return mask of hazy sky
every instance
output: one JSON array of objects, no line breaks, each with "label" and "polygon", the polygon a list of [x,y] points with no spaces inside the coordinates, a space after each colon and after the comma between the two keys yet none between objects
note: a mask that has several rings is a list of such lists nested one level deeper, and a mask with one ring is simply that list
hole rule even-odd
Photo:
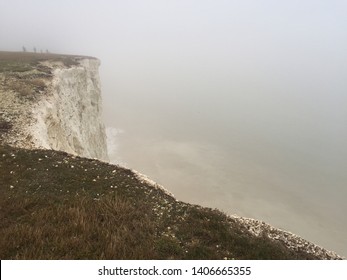
[{"label": "hazy sky", "polygon": [[[125,1],[87,0],[73,1],[21,0],[0,1],[0,50],[21,50],[23,44],[29,51],[34,47],[53,52],[92,55],[102,60],[101,75],[107,120],[113,117],[113,103],[122,100],[124,111],[135,103],[139,94],[148,96],[137,105],[140,112],[158,105],[158,113],[169,113],[173,103],[182,108],[184,119],[184,111],[190,111],[190,105],[196,98],[205,118],[210,119],[206,113],[210,105],[224,112],[231,103],[231,111],[237,112],[246,108],[247,120],[258,119],[258,113],[261,108],[265,113],[261,117],[266,119],[268,106],[281,104],[278,114],[282,116],[301,114],[307,104],[329,103],[327,109],[327,118],[347,118],[346,111],[341,106],[346,103],[347,37],[346,1],[307,0],[303,1],[283,1],[179,0],[172,1],[150,0]],[[335,98],[331,99],[326,93],[333,89]],[[212,100],[208,92],[216,91],[216,98]],[[118,119],[126,114],[119,112]],[[309,114],[316,114],[314,107]],[[231,96],[229,92],[239,92]],[[295,112],[291,109],[297,105]]]},{"label": "hazy sky", "polygon": [[[1,0],[0,5],[0,50],[21,50],[24,45],[29,51],[34,47],[53,52],[91,55],[99,57],[102,61],[101,71],[105,97],[108,101],[112,94],[130,98],[123,102],[132,102],[131,97],[134,91],[154,97],[163,96],[163,91],[168,96],[173,93],[187,96],[185,92],[190,91],[190,99],[199,95],[202,102],[211,102],[203,99],[204,92],[213,89],[221,92],[232,89],[241,89],[245,91],[280,91],[285,94],[283,84],[287,84],[292,92],[315,91],[321,102],[327,102],[319,93],[326,88],[345,89],[345,76],[347,65],[347,1],[303,0],[284,1],[270,0],[238,0],[174,0],[170,1],[152,0],[123,1],[89,0],[50,1],[44,0]],[[345,96],[339,97],[345,101]],[[111,103],[105,102],[107,107]]]},{"label": "hazy sky", "polygon": [[[122,0],[61,0],[57,1],[39,0],[0,0],[0,50],[21,51],[23,45],[30,51],[35,47],[39,50],[61,53],[88,55],[98,57],[102,62],[100,70],[106,125],[125,130],[122,149],[132,167],[140,167],[168,184],[184,186],[182,193],[190,193],[192,198],[195,192],[187,189],[194,182],[199,181],[197,193],[211,200],[214,192],[220,192],[218,198],[233,210],[271,222],[286,221],[285,227],[334,249],[347,254],[346,236],[347,232],[346,214],[347,125],[347,0],[292,0],[288,1],[270,0]],[[233,192],[225,193],[221,186],[229,187]]]}]

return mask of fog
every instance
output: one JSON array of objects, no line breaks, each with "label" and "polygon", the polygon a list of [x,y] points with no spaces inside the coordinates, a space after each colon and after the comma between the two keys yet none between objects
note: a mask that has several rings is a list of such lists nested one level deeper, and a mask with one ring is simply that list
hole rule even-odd
[{"label": "fog", "polygon": [[141,171],[165,186],[179,199],[266,221],[273,225],[293,232],[326,248],[347,256],[346,184],[347,180],[347,34],[346,1],[284,1],[180,0],[74,1],[13,0],[0,2],[0,50],[21,51],[22,47],[53,52],[97,56],[102,62],[100,70],[103,97],[104,117],[107,128],[111,160]]}]

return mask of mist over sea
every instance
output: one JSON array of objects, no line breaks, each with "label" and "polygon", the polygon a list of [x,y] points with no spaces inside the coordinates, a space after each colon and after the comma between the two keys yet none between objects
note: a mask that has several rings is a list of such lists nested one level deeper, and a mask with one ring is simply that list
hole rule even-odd
[{"label": "mist over sea", "polygon": [[309,240],[343,255],[347,255],[347,245],[345,239],[347,235],[346,214],[347,151],[345,146],[347,141],[346,122],[345,97],[332,93],[327,96],[308,93],[297,93],[251,92],[218,92],[212,91],[201,96],[173,94],[169,100],[167,93],[164,97],[141,94],[136,95],[136,101],[127,106],[126,96],[112,112],[114,122],[107,120],[110,154],[111,160],[137,170],[149,176],[172,192],[181,200],[223,210],[229,214],[235,214],[262,220],[275,226],[295,233]]},{"label": "mist over sea", "polygon": [[136,6],[125,0],[116,10],[118,16],[110,15],[113,25],[107,29],[111,39],[104,44],[110,52],[100,53],[105,122],[114,135],[111,139],[117,146],[110,158],[148,175],[174,193],[178,199],[220,209],[226,212],[263,220],[273,225],[296,233],[309,240],[347,256],[347,220],[345,216],[347,191],[347,91],[346,15],[346,3],[342,1],[213,1],[150,1],[136,1]]}]

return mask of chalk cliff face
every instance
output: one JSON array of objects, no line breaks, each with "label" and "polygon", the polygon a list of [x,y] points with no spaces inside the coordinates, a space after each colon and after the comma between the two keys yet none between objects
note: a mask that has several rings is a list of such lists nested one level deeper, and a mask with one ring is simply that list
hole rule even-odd
[{"label": "chalk cliff face", "polygon": [[101,114],[102,107],[98,69],[100,62],[96,59],[81,59],[79,64],[69,68],[54,68],[50,96],[43,98],[35,109],[36,122],[32,127],[32,136],[37,146],[54,149],[76,154],[80,156],[107,160],[106,136]]},{"label": "chalk cliff face", "polygon": [[4,124],[11,124],[11,129],[7,132],[1,134],[0,142],[14,146],[28,148],[41,148],[59,150],[84,157],[108,160],[105,128],[102,119],[102,105],[99,74],[98,70],[100,63],[99,59],[86,57],[53,56],[46,58],[41,58],[21,64],[26,71],[9,71],[0,73],[0,98],[0,122]]}]

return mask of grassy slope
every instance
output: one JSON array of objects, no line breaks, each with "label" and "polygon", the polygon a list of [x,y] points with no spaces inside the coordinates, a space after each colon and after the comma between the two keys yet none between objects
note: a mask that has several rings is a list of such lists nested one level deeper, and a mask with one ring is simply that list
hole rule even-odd
[{"label": "grassy slope", "polygon": [[[301,250],[296,252],[287,248],[279,241],[272,241],[265,236],[257,237],[250,234],[242,224],[218,211],[177,201],[160,190],[139,181],[130,170],[93,160],[71,156],[62,152],[42,150],[24,150],[3,145],[1,139],[6,139],[13,129],[12,123],[0,117],[0,259],[222,259],[226,258],[245,259],[308,259],[317,257]],[[0,86],[2,91],[12,92],[28,100],[35,101],[35,95],[45,93],[44,81],[50,77],[50,69],[38,63],[43,60],[59,60],[67,66],[74,65],[79,57],[45,54],[0,52],[0,71],[5,79]]]},{"label": "grassy slope", "polygon": [[249,234],[245,228],[219,211],[179,202],[162,191],[138,180],[132,171],[95,160],[75,157],[63,152],[40,150],[26,150],[0,145],[0,259],[221,259],[225,258],[246,259],[307,259],[315,257],[302,252],[295,252],[288,249],[279,242],[274,242],[265,237],[255,237]]}]

